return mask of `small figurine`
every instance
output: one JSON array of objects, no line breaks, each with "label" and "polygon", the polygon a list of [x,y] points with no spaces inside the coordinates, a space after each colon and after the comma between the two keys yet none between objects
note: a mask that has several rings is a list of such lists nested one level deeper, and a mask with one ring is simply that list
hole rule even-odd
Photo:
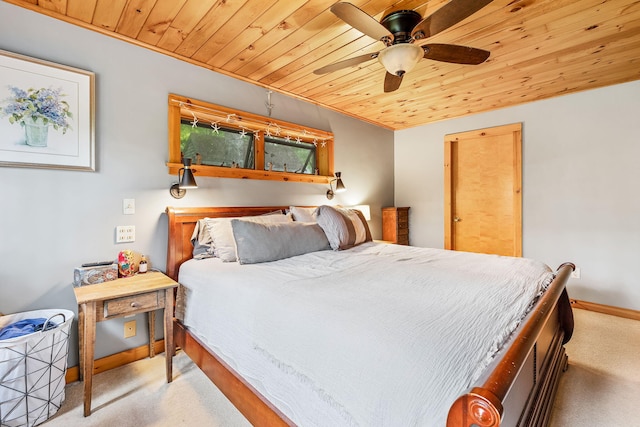
[{"label": "small figurine", "polygon": [[119,252],[118,257],[118,268],[120,277],[128,277],[134,275],[136,271],[135,270],[134,254],[133,251],[127,249]]}]

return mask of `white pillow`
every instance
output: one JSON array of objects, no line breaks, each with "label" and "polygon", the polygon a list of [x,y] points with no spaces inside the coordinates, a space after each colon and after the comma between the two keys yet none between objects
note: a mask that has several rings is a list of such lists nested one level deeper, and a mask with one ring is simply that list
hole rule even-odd
[{"label": "white pillow", "polygon": [[237,259],[240,264],[249,264],[274,261],[308,253],[329,249],[330,245],[322,228],[316,223],[293,222],[287,223],[259,223],[251,221],[244,221],[235,219],[231,221],[236,247]]},{"label": "white pillow", "polygon": [[291,213],[285,215],[281,214],[223,218],[211,218],[207,219],[206,224],[214,246],[215,256],[221,259],[225,262],[232,262],[237,261],[235,243],[231,223],[233,219],[263,223],[284,223],[293,221]]},{"label": "white pillow", "polygon": [[214,257],[214,249],[212,239],[206,224],[207,220],[211,220],[211,218],[204,218],[197,221],[191,238],[191,242],[193,246],[192,256],[196,259],[202,259]]},{"label": "white pillow", "polygon": [[315,219],[314,213],[316,208],[310,207],[312,208],[306,207],[290,206],[290,211],[293,215],[294,221],[301,222],[316,222],[316,217]]},{"label": "white pillow", "polygon": [[316,208],[315,214],[318,224],[324,231],[333,250],[338,250],[347,249],[368,241],[372,240],[371,234],[366,220],[363,215],[359,210],[343,208],[337,208],[326,205]]}]

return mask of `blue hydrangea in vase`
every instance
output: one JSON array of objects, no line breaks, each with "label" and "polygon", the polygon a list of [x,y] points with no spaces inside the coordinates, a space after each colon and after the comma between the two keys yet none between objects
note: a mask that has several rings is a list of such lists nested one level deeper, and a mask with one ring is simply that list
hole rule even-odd
[{"label": "blue hydrangea in vase", "polygon": [[31,88],[24,90],[14,86],[8,86],[12,96],[4,100],[6,104],[0,111],[3,116],[8,116],[11,124],[18,123],[25,128],[25,140],[27,145],[37,147],[46,147],[47,145],[49,127],[53,127],[57,131],[61,130],[63,134],[71,127],[69,121],[72,117],[68,103],[62,99],[65,95],[61,93],[62,89],[41,88],[37,89]]}]

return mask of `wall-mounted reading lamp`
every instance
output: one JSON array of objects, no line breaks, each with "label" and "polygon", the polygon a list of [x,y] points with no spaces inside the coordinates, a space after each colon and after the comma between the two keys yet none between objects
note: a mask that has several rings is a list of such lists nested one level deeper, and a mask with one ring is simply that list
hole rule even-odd
[{"label": "wall-mounted reading lamp", "polygon": [[178,171],[178,183],[173,184],[170,188],[170,193],[174,198],[178,199],[183,198],[186,193],[186,189],[193,189],[197,188],[197,184],[195,178],[191,169],[192,158],[184,158],[183,161],[184,167]]},{"label": "wall-mounted reading lamp", "polygon": [[[326,191],[326,196],[329,200],[333,199],[334,195],[334,193],[337,193],[345,191],[346,189],[341,178],[341,172],[335,172],[335,175],[336,179],[332,179],[330,182],[330,189]],[[331,183],[336,182],[335,190],[333,190]]]}]

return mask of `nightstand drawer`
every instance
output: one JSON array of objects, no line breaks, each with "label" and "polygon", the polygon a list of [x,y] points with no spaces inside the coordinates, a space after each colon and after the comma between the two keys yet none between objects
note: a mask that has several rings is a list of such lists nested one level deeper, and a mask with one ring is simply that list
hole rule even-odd
[{"label": "nightstand drawer", "polygon": [[104,302],[104,318],[113,317],[145,311],[159,309],[164,307],[164,291],[154,291],[146,293],[110,300]]}]

